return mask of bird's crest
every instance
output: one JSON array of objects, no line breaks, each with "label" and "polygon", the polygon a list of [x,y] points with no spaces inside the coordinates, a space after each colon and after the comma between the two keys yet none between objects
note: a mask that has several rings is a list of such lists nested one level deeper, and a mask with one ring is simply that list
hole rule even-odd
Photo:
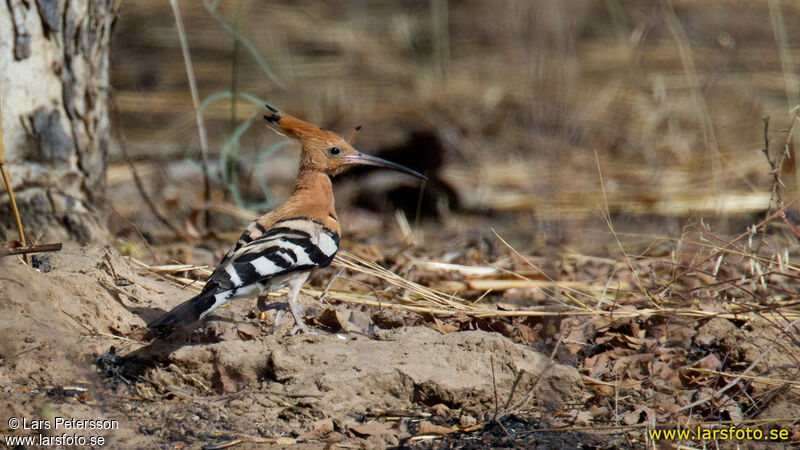
[{"label": "bird's crest", "polygon": [[324,131],[312,124],[296,118],[290,115],[284,113],[274,108],[269,105],[265,105],[268,113],[264,115],[264,118],[271,127],[277,132],[281,134],[300,139],[308,138],[323,133]]}]

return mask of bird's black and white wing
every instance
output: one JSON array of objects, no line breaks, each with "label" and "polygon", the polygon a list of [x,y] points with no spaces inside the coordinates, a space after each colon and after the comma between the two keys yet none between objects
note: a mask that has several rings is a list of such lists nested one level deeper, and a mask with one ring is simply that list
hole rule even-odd
[{"label": "bird's black and white wing", "polygon": [[147,326],[163,336],[170,334],[175,328],[191,324],[199,320],[232,298],[246,295],[256,292],[267,292],[280,288],[282,282],[294,273],[299,273],[310,269],[327,267],[333,260],[338,249],[339,237],[337,233],[325,227],[318,221],[303,217],[281,220],[266,229],[258,220],[251,223],[214,271],[200,294],[176,307]]}]

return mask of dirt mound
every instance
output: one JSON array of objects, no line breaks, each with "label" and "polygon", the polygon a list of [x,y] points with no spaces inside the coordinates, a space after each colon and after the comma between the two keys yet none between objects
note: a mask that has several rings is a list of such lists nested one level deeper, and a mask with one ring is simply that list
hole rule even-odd
[{"label": "dirt mound", "polygon": [[520,397],[533,390],[535,401],[549,408],[556,408],[565,402],[579,397],[581,386],[580,376],[574,368],[561,365],[550,366],[550,360],[538,353],[495,334],[479,331],[443,335],[427,327],[411,327],[386,332],[377,340],[341,334],[293,337],[244,342],[234,341],[180,348],[168,358],[185,372],[200,373],[210,386],[223,374],[238,384],[253,386],[261,381],[269,392],[287,397],[300,398],[317,414],[332,417],[352,425],[347,413],[376,407],[399,409],[413,405],[432,406],[440,403],[454,409],[460,408],[477,415],[494,407],[495,389],[503,401],[507,400],[515,380],[520,376],[515,393]]},{"label": "dirt mound", "polygon": [[[6,393],[2,406],[15,417],[42,418],[45,408],[61,416],[120,420],[120,428],[107,434],[118,445],[149,445],[166,442],[209,443],[231,436],[303,434],[319,419],[331,419],[340,432],[359,426],[373,409],[420,410],[439,404],[477,418],[493,411],[498,400],[540,405],[545,411],[578,399],[582,392],[581,377],[574,368],[552,363],[547,357],[494,333],[475,331],[443,335],[427,326],[379,330],[375,339],[356,333],[284,337],[266,333],[267,325],[246,318],[243,311],[251,307],[245,299],[220,315],[234,317],[233,321],[216,321],[217,337],[203,342],[170,343],[137,341],[137,330],[163,310],[190,295],[170,284],[137,274],[112,248],[71,249],[49,256],[41,271],[8,258],[0,261],[0,325],[4,329],[0,347],[0,381]],[[240,334],[227,332],[243,325],[261,332]]]}]

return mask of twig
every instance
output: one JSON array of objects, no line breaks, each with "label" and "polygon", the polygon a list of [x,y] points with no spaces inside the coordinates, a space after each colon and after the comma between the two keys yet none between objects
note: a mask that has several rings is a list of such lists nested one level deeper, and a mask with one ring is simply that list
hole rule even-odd
[{"label": "twig", "polygon": [[[716,249],[708,255],[696,262],[694,267],[698,267],[721,254],[727,251],[729,247],[734,246],[737,242],[746,237],[750,234],[749,228],[748,231],[743,232],[738,235],[731,241],[727,244]],[[756,229],[765,225],[777,217],[779,217],[784,214],[786,209],[800,201],[800,195],[782,206],[775,212],[771,214],[757,224],[753,225]],[[693,267],[689,267],[679,273],[670,281],[666,285],[661,288],[666,289],[673,285],[678,279],[695,270]]]},{"label": "twig", "polygon": [[79,321],[72,315],[68,313],[62,309],[60,309],[62,313],[73,320],[73,321],[86,330],[92,335],[96,335],[99,333],[85,324]]},{"label": "twig", "polygon": [[[770,206],[776,204],[778,208],[782,208],[783,202],[780,191],[781,187],[783,183],[780,176],[785,161],[789,154],[789,143],[792,133],[790,132],[785,148],[777,162],[773,161],[769,154],[769,140],[768,136],[769,122],[768,116],[763,119],[764,125],[764,146],[761,150],[765,157],[770,167],[770,172],[773,179],[771,190]],[[780,217],[794,235],[800,239],[800,230],[791,220],[786,213],[784,208],[781,210]],[[762,243],[766,230],[766,225],[762,230]],[[794,127],[795,121],[793,117],[792,125],[790,131]]]},{"label": "twig", "polygon": [[[201,159],[203,168],[204,194],[204,204],[210,200],[210,189],[208,153],[208,146],[203,116],[199,107],[200,103],[196,80],[193,69],[185,31],[180,12],[177,0],[170,0],[170,4],[172,8],[181,46],[193,103],[200,142],[201,152]],[[206,229],[209,226],[210,218],[209,214],[204,214]]]},{"label": "twig", "polygon": [[[727,391],[738,384],[744,377],[748,375],[765,356],[770,353],[777,344],[778,341],[774,341],[766,351],[761,352],[759,356],[738,376],[721,389],[715,392],[710,396],[696,401],[677,410],[676,413],[690,409],[703,404],[711,400],[720,396]],[[782,334],[786,334],[794,325],[800,322],[800,318],[791,322],[782,329]]]},{"label": "twig", "polygon": [[30,253],[49,252],[60,251],[62,247],[62,243],[56,243],[54,244],[47,244],[24,246],[8,248],[0,248],[0,257],[12,255],[26,255]]},{"label": "twig", "polygon": [[527,394],[519,401],[509,408],[509,405],[519,382],[525,371],[520,370],[510,390],[509,397],[506,402],[501,413],[498,414],[497,407],[492,421],[500,425],[505,430],[500,422],[506,417],[520,411],[523,406],[529,402],[536,393],[536,389],[546,373],[557,364],[554,358],[564,338],[557,341],[551,353],[546,366],[541,370]]},{"label": "twig", "polygon": [[[769,126],[769,116],[767,116],[762,120],[764,124],[763,132],[764,146],[760,151],[763,153],[769,164],[773,175],[773,182],[771,190],[770,204],[770,209],[765,213],[768,214],[771,210],[772,206],[775,202],[775,197],[777,193],[779,195],[778,188],[779,190],[778,183],[779,179],[776,175],[775,170],[775,165],[771,159],[769,153],[769,142],[770,142],[768,134]],[[761,232],[761,238],[756,249],[755,254],[759,253],[762,244],[766,238],[767,226],[763,226]]]},{"label": "twig", "polygon": [[492,381],[494,396],[494,411],[493,420],[497,420],[499,404],[498,399],[498,395],[495,374],[494,363],[492,354],[490,354],[490,363],[491,367]]},{"label": "twig", "polygon": [[35,346],[18,352],[11,356],[7,358],[8,361],[12,361],[18,357],[29,352],[38,350],[46,346],[46,344],[40,344],[42,345]]},{"label": "twig", "polygon": [[[15,199],[9,177],[5,168],[2,123],[2,97],[0,97],[0,170],[6,187],[19,236],[20,242],[25,247],[26,243],[25,235],[21,220]],[[28,264],[28,259],[26,255],[23,255],[24,262]]]},{"label": "twig", "polygon": [[514,396],[516,390],[523,376],[526,373],[522,368],[517,374],[513,383],[510,390],[509,395],[503,407],[503,411],[508,410],[510,404]]}]

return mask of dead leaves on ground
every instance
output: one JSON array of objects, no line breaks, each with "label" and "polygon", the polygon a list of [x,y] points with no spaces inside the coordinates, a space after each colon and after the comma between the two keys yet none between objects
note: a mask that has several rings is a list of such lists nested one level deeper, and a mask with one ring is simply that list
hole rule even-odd
[{"label": "dead leaves on ground", "polygon": [[[787,387],[800,373],[798,326],[787,334],[780,329],[800,317],[798,271],[780,247],[769,240],[759,247],[748,235],[725,241],[700,228],[654,254],[612,259],[563,254],[560,258],[526,257],[513,250],[479,266],[469,252],[440,262],[430,255],[389,260],[372,257],[396,273],[405,274],[410,281],[441,290],[498,312],[473,314],[468,311],[422,314],[423,324],[444,334],[477,329],[499,333],[513,340],[551,353],[560,362],[577,365],[586,377],[586,409],[593,424],[625,423],[629,425],[668,420],[741,420],[766,414],[776,399],[800,400],[799,392]],[[723,395],[715,393],[752,364],[753,374]],[[366,278],[358,280],[378,290],[387,288],[379,280]],[[681,411],[681,407],[701,399],[709,399],[691,411]],[[422,427],[434,434],[446,432],[435,425]]]}]

